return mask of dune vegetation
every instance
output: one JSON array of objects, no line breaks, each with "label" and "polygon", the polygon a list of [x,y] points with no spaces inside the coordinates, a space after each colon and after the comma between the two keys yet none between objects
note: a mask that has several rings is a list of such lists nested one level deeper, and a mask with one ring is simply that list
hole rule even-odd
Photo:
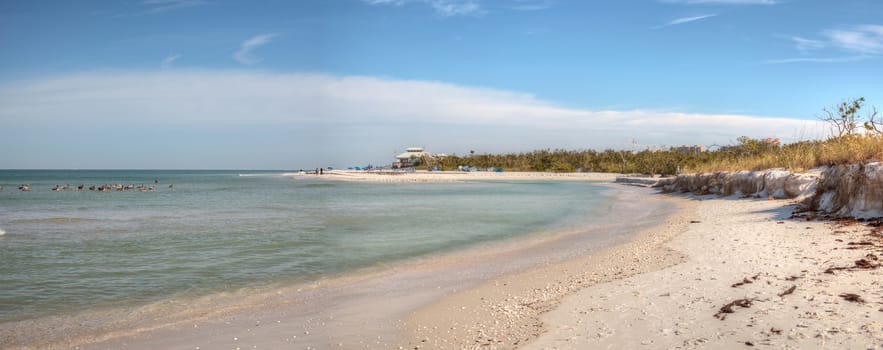
[{"label": "dune vegetation", "polygon": [[668,175],[680,172],[685,173],[718,171],[757,170],[773,168],[784,168],[795,171],[802,171],[818,166],[856,163],[883,159],[883,122],[878,118],[876,108],[865,114],[861,114],[864,98],[845,101],[831,109],[824,109],[820,119],[828,123],[832,132],[827,140],[802,141],[783,145],[776,139],[753,139],[746,137],[739,137],[736,145],[720,147],[713,150],[700,152],[693,149],[673,148],[662,150],[629,151],[623,150],[574,150],[554,149],[538,150],[524,153],[452,155],[442,158],[427,158],[419,161],[418,169],[436,167],[446,170],[454,170],[461,166],[472,166],[482,170],[490,168],[518,171],[573,172],[575,171],[656,174]]}]

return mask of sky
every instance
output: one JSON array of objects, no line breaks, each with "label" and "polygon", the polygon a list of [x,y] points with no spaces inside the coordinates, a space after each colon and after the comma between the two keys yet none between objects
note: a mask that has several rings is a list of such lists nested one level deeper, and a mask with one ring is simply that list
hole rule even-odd
[{"label": "sky", "polygon": [[657,149],[685,144],[728,145],[741,136],[779,138],[785,142],[824,137],[828,131],[816,118],[822,111],[850,98],[866,97],[866,110],[883,102],[883,1],[737,0],[347,0],[251,1],[203,0],[33,1],[0,0],[0,149],[0,169],[290,169],[388,164],[407,147],[422,146],[430,152],[451,154],[524,152],[539,149]]}]

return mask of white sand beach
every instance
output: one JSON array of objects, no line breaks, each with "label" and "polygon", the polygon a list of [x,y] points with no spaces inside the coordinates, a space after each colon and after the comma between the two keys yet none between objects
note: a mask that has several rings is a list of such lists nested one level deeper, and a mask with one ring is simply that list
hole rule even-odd
[{"label": "white sand beach", "polygon": [[876,230],[860,225],[789,219],[792,208],[783,201],[748,199],[705,198],[691,198],[676,216],[632,242],[597,255],[494,280],[478,288],[448,298],[419,312],[413,318],[411,348],[442,349],[651,349],[696,348],[719,349],[765,347],[788,349],[877,349],[883,347],[883,285],[878,257],[883,256],[883,241]]},{"label": "white sand beach", "polygon": [[[630,188],[613,212],[628,212],[652,202],[678,210],[657,225],[635,225],[637,221],[654,222],[659,218],[618,217],[606,230],[621,226],[641,233],[606,250],[564,251],[574,245],[567,234],[551,239],[513,244],[488,250],[479,248],[413,265],[396,267],[346,278],[268,291],[220,301],[214,300],[206,313],[163,322],[161,326],[107,334],[79,344],[81,349],[226,348],[455,349],[611,349],[725,348],[770,347],[789,349],[873,349],[883,347],[883,281],[879,257],[883,255],[883,238],[877,229],[849,222],[828,222],[791,219],[791,201],[653,194],[653,190]],[[23,348],[69,348],[64,342]]]},{"label": "white sand beach", "polygon": [[473,172],[451,171],[416,171],[412,172],[398,171],[360,171],[332,170],[325,172],[321,175],[290,173],[283,174],[288,177],[311,179],[320,179],[357,182],[427,183],[460,182],[464,181],[487,180],[510,181],[588,181],[611,182],[620,174],[608,173],[564,173],[542,172],[493,172],[479,171]]},{"label": "white sand beach", "polygon": [[[564,299],[560,306],[542,317],[547,332],[524,349],[608,349],[643,348],[666,349],[676,348],[741,349],[753,346],[787,349],[877,349],[883,347],[883,277],[878,259],[883,253],[883,240],[873,229],[860,225],[842,226],[834,223],[789,219],[792,209],[779,201],[718,199],[707,199],[701,201],[687,230],[665,245],[686,255],[686,262],[669,268],[587,288]],[[735,305],[722,311],[725,306],[739,300]]]}]

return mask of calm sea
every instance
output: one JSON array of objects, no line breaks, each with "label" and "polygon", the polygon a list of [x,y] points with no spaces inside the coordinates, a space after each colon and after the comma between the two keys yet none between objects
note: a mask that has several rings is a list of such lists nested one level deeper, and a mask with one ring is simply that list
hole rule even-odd
[{"label": "calm sea", "polygon": [[[547,234],[584,224],[593,217],[603,215],[612,195],[608,188],[588,183],[568,182],[476,182],[447,184],[364,184],[288,178],[272,172],[246,171],[0,171],[0,318],[1,322],[75,313],[92,309],[135,306],[171,298],[194,297],[278,283],[298,283],[516,237]],[[156,192],[122,191],[88,191],[89,185],[124,184],[156,186]],[[55,185],[82,186],[87,190],[51,191]],[[20,184],[30,184],[31,192],[18,191]]]}]

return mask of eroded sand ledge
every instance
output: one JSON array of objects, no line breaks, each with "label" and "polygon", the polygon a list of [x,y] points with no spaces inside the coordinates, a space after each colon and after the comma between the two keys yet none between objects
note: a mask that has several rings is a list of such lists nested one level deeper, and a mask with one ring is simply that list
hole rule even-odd
[{"label": "eroded sand ledge", "polygon": [[665,192],[690,192],[696,194],[717,194],[723,196],[735,195],[782,199],[796,199],[802,210],[817,211],[833,217],[844,217],[867,218],[883,217],[883,162],[869,162],[861,164],[816,167],[804,173],[792,173],[783,169],[774,169],[754,171],[719,172],[695,174],[685,174],[658,182]]}]

